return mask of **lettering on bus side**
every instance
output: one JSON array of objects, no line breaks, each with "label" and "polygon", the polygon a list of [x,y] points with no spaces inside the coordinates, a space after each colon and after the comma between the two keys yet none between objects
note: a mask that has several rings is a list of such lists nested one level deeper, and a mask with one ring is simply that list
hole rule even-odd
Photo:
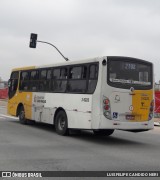
[{"label": "lettering on bus side", "polygon": [[45,101],[44,96],[39,96],[35,95],[34,98],[34,102],[37,103],[35,102],[40,103],[46,103],[46,99]]},{"label": "lettering on bus side", "polygon": [[89,102],[89,98],[82,98],[81,101],[84,102]]}]

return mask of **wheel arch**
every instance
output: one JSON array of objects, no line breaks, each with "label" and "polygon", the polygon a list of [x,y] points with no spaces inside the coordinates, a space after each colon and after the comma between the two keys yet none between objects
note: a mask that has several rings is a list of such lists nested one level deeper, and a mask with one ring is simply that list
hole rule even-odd
[{"label": "wheel arch", "polygon": [[19,103],[17,107],[16,115],[18,118],[20,111],[21,107],[23,107],[25,106],[21,103]]},{"label": "wheel arch", "polygon": [[[53,120],[53,124],[55,125],[55,120],[57,115],[59,111],[64,111],[67,117],[67,115],[67,114],[64,108],[60,107],[58,107],[55,112]],[[69,118],[67,118],[67,119],[68,119]]]}]

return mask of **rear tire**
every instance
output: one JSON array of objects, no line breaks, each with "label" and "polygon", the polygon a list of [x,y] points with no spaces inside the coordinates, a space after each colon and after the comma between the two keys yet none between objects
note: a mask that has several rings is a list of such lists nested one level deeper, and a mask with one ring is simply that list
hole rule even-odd
[{"label": "rear tire", "polygon": [[112,133],[113,135],[114,129],[106,129],[104,130],[93,130],[94,135],[101,136],[110,136]]},{"label": "rear tire", "polygon": [[69,134],[68,125],[68,121],[66,113],[62,110],[60,110],[57,114],[55,118],[55,127],[57,134],[62,135],[64,136]]},{"label": "rear tire", "polygon": [[21,124],[27,124],[27,119],[25,117],[25,111],[23,106],[20,107],[19,116],[19,120]]}]

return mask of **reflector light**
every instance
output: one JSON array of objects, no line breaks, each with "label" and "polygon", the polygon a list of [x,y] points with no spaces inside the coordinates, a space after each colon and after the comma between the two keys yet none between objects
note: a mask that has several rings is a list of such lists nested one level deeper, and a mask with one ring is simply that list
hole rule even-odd
[{"label": "reflector light", "polygon": [[150,107],[150,112],[153,112],[153,106]]},{"label": "reflector light", "polygon": [[151,106],[154,107],[154,99],[151,103]]},{"label": "reflector light", "polygon": [[111,116],[111,112],[110,101],[108,97],[103,96],[103,102],[102,100],[103,104],[103,114],[106,118],[111,120],[112,119]]}]

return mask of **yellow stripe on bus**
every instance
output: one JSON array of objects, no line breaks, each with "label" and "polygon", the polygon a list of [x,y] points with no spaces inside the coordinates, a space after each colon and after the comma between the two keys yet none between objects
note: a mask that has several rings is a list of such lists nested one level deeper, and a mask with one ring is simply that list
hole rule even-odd
[{"label": "yellow stripe on bus", "polygon": [[32,94],[34,93],[30,92],[19,92],[17,91],[15,96],[8,101],[8,113],[12,115],[16,116],[16,111],[19,104],[22,104],[24,108],[25,112],[25,115],[26,119],[32,119]]},{"label": "yellow stripe on bus", "polygon": [[25,67],[15,68],[11,70],[13,71],[26,70],[34,69],[37,67],[35,66],[27,66],[29,67]]},{"label": "yellow stripe on bus", "polygon": [[148,121],[148,118],[150,109],[150,105],[152,100],[153,94],[153,90],[145,90],[147,91],[141,90],[135,90],[132,96],[132,102],[133,108],[132,115],[136,116],[134,117],[136,118],[132,121],[142,122],[143,121]]}]

